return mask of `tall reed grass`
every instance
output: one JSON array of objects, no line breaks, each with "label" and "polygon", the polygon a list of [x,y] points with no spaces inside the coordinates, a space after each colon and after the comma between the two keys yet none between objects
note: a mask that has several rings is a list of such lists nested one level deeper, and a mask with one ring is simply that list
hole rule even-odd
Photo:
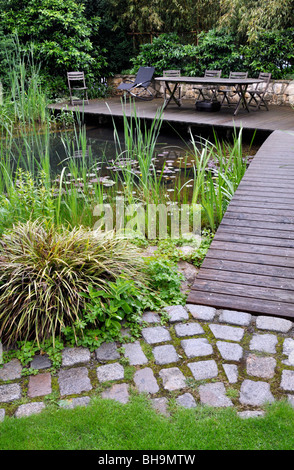
[{"label": "tall reed grass", "polygon": [[34,48],[33,44],[29,46],[28,50],[24,52],[19,43],[17,35],[15,35],[12,50],[6,52],[9,56],[7,61],[9,65],[9,69],[7,73],[9,85],[5,87],[3,94],[3,100],[0,111],[1,117],[1,130],[13,132],[16,128],[38,124],[43,125],[47,120],[49,115],[47,107],[49,101],[44,91],[41,83],[40,74],[41,64],[37,64],[34,59]]},{"label": "tall reed grass", "polygon": [[[119,193],[124,199],[125,204],[141,204],[145,207],[149,204],[201,204],[204,222],[212,231],[216,230],[225,212],[227,206],[246,170],[247,163],[242,154],[242,131],[235,135],[232,143],[220,143],[215,135],[214,141],[197,141],[191,133],[191,148],[188,156],[192,166],[189,170],[184,166],[173,181],[173,187],[169,182],[169,192],[163,176],[164,165],[160,172],[155,164],[156,147],[162,121],[160,114],[148,129],[135,115],[130,117],[124,116],[124,137],[120,140],[118,130],[114,123],[114,136],[116,147],[112,168],[109,165],[109,179],[102,177],[101,166],[110,162],[98,162],[92,152],[88,140],[85,126],[77,122],[72,133],[64,132],[61,137],[64,146],[66,158],[60,163],[58,175],[53,173],[50,158],[50,144],[51,128],[49,123],[43,126],[40,133],[38,125],[31,124],[29,133],[22,129],[17,137],[8,132],[1,140],[0,175],[1,206],[0,215],[0,231],[16,222],[42,217],[46,220],[51,220],[58,226],[72,227],[79,225],[93,227],[95,223],[93,211],[95,206],[106,202],[114,206]],[[193,189],[188,188],[192,183]]]},{"label": "tall reed grass", "polygon": [[200,203],[202,207],[211,230],[215,232],[223,217],[229,203],[233,195],[244,175],[247,167],[247,157],[243,156],[242,143],[242,128],[237,135],[236,129],[233,138],[233,143],[225,142],[220,142],[215,133],[213,142],[196,142],[191,134],[191,140],[195,159],[194,170],[194,185],[192,201]]}]

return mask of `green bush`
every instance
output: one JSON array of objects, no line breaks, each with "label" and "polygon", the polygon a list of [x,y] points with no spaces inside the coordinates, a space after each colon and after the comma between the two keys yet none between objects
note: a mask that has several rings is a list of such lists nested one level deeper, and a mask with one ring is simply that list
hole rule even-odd
[{"label": "green bush", "polygon": [[255,41],[245,46],[241,47],[241,52],[244,58],[244,65],[250,76],[258,76],[259,72],[265,72],[272,73],[272,78],[277,79],[281,79],[285,78],[289,75],[294,73],[294,28],[290,28],[283,31],[267,31],[258,34]]},{"label": "green bush", "polygon": [[196,61],[197,49],[194,45],[181,43],[179,37],[175,34],[163,34],[154,39],[152,44],[147,43],[140,46],[140,52],[138,56],[132,60],[133,64],[133,68],[132,72],[135,74],[140,66],[154,66],[156,75],[161,76],[164,70],[173,69],[181,69],[183,75],[187,74],[189,70]]},{"label": "green bush", "polygon": [[230,71],[248,71],[249,76],[258,76],[260,71],[271,72],[273,79],[282,79],[294,73],[294,28],[290,28],[284,31],[263,31],[258,33],[256,40],[246,44],[239,44],[236,35],[225,28],[212,29],[207,32],[203,32],[198,35],[198,45],[182,44],[176,34],[163,34],[154,40],[152,44],[145,44],[141,46],[139,55],[133,61],[134,66],[133,73],[137,72],[139,66],[154,66],[156,70],[156,75],[161,76],[163,70],[174,69],[181,69],[182,75],[195,76],[203,76],[206,69],[217,70],[222,70],[222,77],[229,76]]},{"label": "green bush", "polygon": [[202,76],[206,69],[217,70],[222,70],[222,76],[228,76],[231,71],[243,71],[244,69],[236,41],[236,36],[225,29],[218,30],[214,28],[209,31],[200,33],[198,37],[197,56],[197,63],[195,69],[190,71],[195,75]]},{"label": "green bush", "polygon": [[147,266],[147,272],[150,279],[149,288],[153,290],[156,294],[154,296],[154,301],[158,303],[158,307],[162,307],[164,305],[168,305],[183,304],[185,301],[185,295],[181,291],[181,282],[184,280],[183,275],[178,272],[176,263],[162,258],[151,259]]}]

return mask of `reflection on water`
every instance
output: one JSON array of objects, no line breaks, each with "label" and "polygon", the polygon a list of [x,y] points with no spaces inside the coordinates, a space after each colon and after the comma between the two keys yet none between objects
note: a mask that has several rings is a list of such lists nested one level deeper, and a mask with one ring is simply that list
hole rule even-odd
[{"label": "reflection on water", "polygon": [[[97,173],[102,176],[98,180],[103,182],[105,186],[111,185],[110,175],[126,171],[131,171],[133,175],[140,175],[140,167],[137,159],[126,155],[123,148],[124,136],[123,131],[118,131],[118,135],[121,148],[118,147],[115,141],[113,129],[109,127],[99,127],[101,128],[88,127],[86,133],[86,141],[79,142],[74,132],[58,133],[50,135],[50,159],[52,171],[55,175],[60,174],[62,170],[65,166],[70,168],[71,160],[75,166],[88,164],[88,169],[92,168],[93,174],[89,173],[89,177],[92,178],[92,183],[97,182]],[[152,160],[152,167],[157,174],[163,178],[166,182],[174,180],[182,169],[184,169],[185,177],[189,177],[192,172],[193,163],[191,157],[187,153],[191,146],[179,137],[166,134],[159,135],[156,147],[156,152]],[[66,173],[67,176],[72,177],[71,173]]]},{"label": "reflection on water", "polygon": [[[122,180],[127,171],[139,176],[141,171],[136,155],[127,155],[123,148],[124,138],[124,133],[123,129],[116,128],[118,140],[114,138],[114,129],[110,127],[92,127],[88,126],[83,133],[78,133],[73,130],[58,132],[53,132],[49,134],[32,135],[29,142],[25,139],[15,143],[15,155],[22,153],[27,158],[23,160],[33,159],[40,160],[41,155],[49,154],[51,172],[54,177],[58,177],[66,166],[67,171],[63,174],[71,181],[75,178],[77,184],[84,184],[78,180],[79,174],[72,175],[73,168],[87,171],[87,178],[91,184],[101,182],[106,186],[111,186],[117,174]],[[162,132],[157,139],[156,151],[152,159],[151,169],[166,183],[167,187],[180,175],[181,181],[188,184],[194,175],[193,164],[195,158],[192,151],[192,144],[189,140],[190,136],[187,132],[185,140],[174,131]],[[215,162],[211,159],[207,168],[215,169]],[[199,142],[198,147],[202,147],[198,137],[194,136],[195,140]]]}]

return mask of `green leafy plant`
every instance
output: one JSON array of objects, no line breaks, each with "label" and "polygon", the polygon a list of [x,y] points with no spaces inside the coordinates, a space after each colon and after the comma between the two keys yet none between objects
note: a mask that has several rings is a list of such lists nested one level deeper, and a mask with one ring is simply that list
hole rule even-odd
[{"label": "green leafy plant", "polygon": [[294,28],[289,28],[284,30],[262,31],[258,32],[255,39],[240,48],[240,50],[244,58],[244,65],[249,72],[251,76],[258,76],[259,72],[267,72],[272,73],[272,79],[286,79],[288,75],[293,74],[294,70]]},{"label": "green leafy plant", "polygon": [[160,307],[173,304],[183,304],[185,301],[185,297],[181,290],[181,283],[184,279],[183,275],[178,272],[176,263],[173,262],[166,259],[152,259],[147,262],[147,271],[150,278],[149,288],[156,293],[153,297],[155,302],[157,301]]},{"label": "green leafy plant", "polygon": [[74,327],[68,326],[62,330],[67,342],[89,347],[91,350],[97,348],[103,341],[110,341],[118,338],[123,324],[131,327],[132,332],[136,335],[136,329],[133,324],[139,325],[141,316],[143,309],[142,294],[133,280],[128,279],[123,276],[118,276],[115,281],[110,281],[104,289],[96,289],[90,284],[88,288],[88,293],[80,293],[86,300],[85,306],[79,318],[75,323]]},{"label": "green leafy plant", "polygon": [[140,51],[137,57],[131,60],[134,63],[133,72],[137,72],[139,66],[149,66],[151,65],[155,67],[155,73],[161,77],[163,70],[176,69],[181,69],[183,75],[187,73],[187,69],[192,66],[197,56],[197,46],[190,44],[184,44],[176,33],[172,33],[170,34],[162,34],[158,37],[154,38],[152,44],[147,43],[140,46]]}]

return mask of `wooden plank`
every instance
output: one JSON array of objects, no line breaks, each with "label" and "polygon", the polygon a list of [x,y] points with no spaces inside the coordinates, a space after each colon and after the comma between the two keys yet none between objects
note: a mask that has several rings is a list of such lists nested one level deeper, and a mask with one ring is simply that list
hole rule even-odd
[{"label": "wooden plank", "polygon": [[273,246],[269,246],[259,245],[252,243],[242,243],[228,242],[218,241],[216,237],[215,237],[211,245],[211,248],[221,250],[237,251],[238,252],[257,254],[271,255],[273,258],[277,256],[288,258],[294,258],[294,249],[281,247],[277,248]]},{"label": "wooden plank", "polygon": [[198,274],[201,272],[202,268],[217,269],[223,271],[230,271],[234,277],[234,273],[240,273],[257,274],[261,276],[270,276],[282,278],[287,278],[293,280],[293,269],[286,267],[268,265],[264,265],[251,262],[247,262],[233,261],[225,259],[221,259],[206,257]]},{"label": "wooden plank", "polygon": [[217,241],[240,243],[241,244],[247,244],[267,246],[272,246],[278,248],[282,247],[285,248],[290,248],[294,249],[294,240],[290,239],[274,238],[268,237],[244,234],[234,233],[227,231],[218,231],[217,236]]},{"label": "wooden plank", "polygon": [[236,310],[248,312],[257,315],[268,315],[285,318],[294,318],[294,310],[293,305],[278,302],[266,301],[258,299],[254,299],[233,295],[229,295],[221,293],[206,292],[191,290],[187,299],[187,304],[197,304],[236,311]]},{"label": "wooden plank", "polygon": [[[250,299],[268,300],[273,302],[277,302],[285,304],[290,304],[294,309],[294,291],[292,290],[275,289],[264,287],[249,286],[250,288],[241,284],[230,282],[202,279],[197,277],[197,282],[193,285],[192,290],[197,291],[219,293],[230,295],[233,295]],[[293,315],[294,317],[294,310]]]},{"label": "wooden plank", "polygon": [[292,240],[294,244],[294,231],[285,231],[281,230],[257,228],[249,227],[245,225],[241,227],[230,224],[228,225],[221,224],[218,229],[217,235],[217,239],[219,239],[219,235],[225,233],[247,235],[263,238],[265,239],[265,244],[267,244],[269,238],[272,238],[280,240]]},{"label": "wooden plank", "polygon": [[285,194],[289,189],[290,192],[293,188],[293,187],[290,183],[286,185],[281,185],[273,186],[270,182],[266,182],[266,181],[262,184],[257,184],[253,182],[244,181],[242,184],[242,180],[238,187],[237,188],[250,190],[251,188],[255,191],[258,187],[259,191],[272,192]]},{"label": "wooden plank", "polygon": [[275,211],[279,210],[284,211],[292,211],[293,214],[294,212],[294,205],[292,204],[284,204],[282,201],[274,203],[265,201],[258,201],[250,200],[250,201],[242,199],[241,200],[237,199],[233,199],[230,203],[228,207],[229,209],[242,207],[245,209],[252,208],[266,209],[270,209],[274,208]]},{"label": "wooden plank", "polygon": [[287,209],[292,206],[294,208],[294,198],[289,197],[285,198],[285,196],[281,194],[277,195],[272,193],[270,196],[270,194],[262,196],[261,193],[256,194],[253,192],[245,192],[237,190],[233,197],[229,203],[231,205],[238,206],[243,203],[244,203],[247,207],[250,203],[254,205],[254,203],[258,204],[258,207],[262,206],[263,207],[269,206],[278,208],[281,207]]},{"label": "wooden plank", "polygon": [[245,217],[240,218],[238,215],[234,216],[230,213],[229,215],[224,217],[221,223],[221,226],[233,226],[231,225],[242,227],[262,228],[267,229],[273,230],[275,229],[285,231],[294,231],[294,224],[282,223],[273,222],[269,221],[266,221],[261,218],[257,218],[256,220],[251,220]]},{"label": "wooden plank", "polygon": [[211,258],[228,260],[247,263],[252,263],[271,266],[276,266],[283,267],[294,268],[294,262],[293,258],[291,258],[280,256],[275,256],[264,254],[260,254],[247,252],[226,250],[215,249],[210,247],[206,256],[206,258]]},{"label": "wooden plank", "polygon": [[294,279],[289,278],[281,278],[277,276],[272,276],[256,274],[245,273],[226,271],[214,269],[206,268],[203,266],[197,276],[197,282],[199,279],[206,280],[221,281],[229,284],[231,283],[244,285],[246,290],[248,288],[245,286],[251,286],[268,288],[278,290],[287,290],[294,295],[293,286]]},{"label": "wooden plank", "polygon": [[231,212],[245,214],[245,213],[254,214],[261,214],[265,216],[271,215],[269,216],[289,217],[293,216],[292,217],[293,223],[294,221],[294,212],[292,208],[276,209],[273,205],[271,209],[267,207],[259,207],[255,205],[248,206],[248,205],[243,206],[241,201],[241,203],[237,205],[229,205],[227,209],[226,214],[230,214]]},{"label": "wooden plank", "polygon": [[270,179],[271,181],[278,182],[291,181],[291,183],[294,179],[294,172],[293,172],[289,174],[289,171],[284,173],[277,172],[273,175],[272,173],[266,173],[264,172],[261,176],[261,169],[252,170],[251,171],[247,170],[245,176],[244,174],[243,181],[246,177],[246,180],[254,181],[257,183],[262,181],[266,178]]},{"label": "wooden plank", "polygon": [[244,213],[233,211],[227,211],[225,217],[228,219],[237,219],[235,218],[246,220],[254,220],[258,221],[271,222],[279,224],[291,224],[291,226],[294,222],[294,217],[277,216],[273,216],[266,214],[259,214],[251,213],[253,214],[248,213]]}]

